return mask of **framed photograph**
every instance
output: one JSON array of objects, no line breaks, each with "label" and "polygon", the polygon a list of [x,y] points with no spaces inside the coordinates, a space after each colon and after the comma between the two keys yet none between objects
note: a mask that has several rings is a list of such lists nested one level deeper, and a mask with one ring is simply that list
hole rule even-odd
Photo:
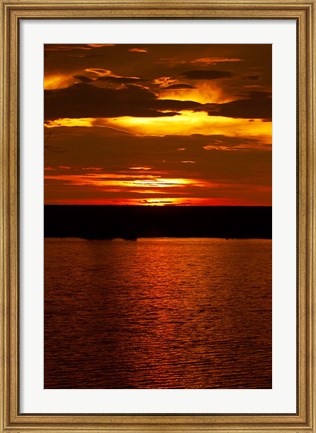
[{"label": "framed photograph", "polygon": [[315,248],[315,1],[213,1],[156,3],[152,1],[59,1],[1,0],[2,35],[1,44],[1,250],[1,432],[123,432],[315,431]]}]

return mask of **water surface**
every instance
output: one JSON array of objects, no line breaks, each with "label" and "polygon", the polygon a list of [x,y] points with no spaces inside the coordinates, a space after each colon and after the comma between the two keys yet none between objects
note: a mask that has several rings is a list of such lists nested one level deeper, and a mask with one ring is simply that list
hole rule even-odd
[{"label": "water surface", "polygon": [[121,241],[45,238],[45,388],[272,388],[272,299],[271,294],[272,240],[150,238],[134,241]]}]

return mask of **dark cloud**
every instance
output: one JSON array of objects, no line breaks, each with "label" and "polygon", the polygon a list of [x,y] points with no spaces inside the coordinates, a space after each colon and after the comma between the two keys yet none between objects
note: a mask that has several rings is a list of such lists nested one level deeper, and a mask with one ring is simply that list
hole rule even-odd
[{"label": "dark cloud", "polygon": [[[233,77],[242,86],[244,81],[239,78],[248,75],[261,75],[260,83],[267,88],[271,88],[271,62],[272,44],[171,44],[131,45],[119,44],[115,46],[108,46],[111,44],[61,44],[57,45],[45,44],[45,52],[49,54],[45,60],[45,74],[49,75],[63,73],[74,75],[76,74],[85,75],[84,70],[90,68],[110,69],[114,75],[128,77],[140,76],[147,78],[149,82],[160,76],[168,76],[179,77],[181,73],[193,70],[220,70],[229,71]],[[222,66],[210,66],[206,64],[203,66],[199,63],[191,63],[197,60],[206,58],[241,58],[241,62],[222,63]],[[145,49],[149,52],[145,55],[127,51],[134,48]],[[226,86],[226,79],[220,84]],[[157,63],[160,58],[165,60]]]},{"label": "dark cloud", "polygon": [[208,113],[209,115],[214,116],[220,116],[238,118],[260,119],[271,120],[272,116],[272,99],[270,94],[266,92],[250,92],[248,98],[234,101],[228,103],[220,104],[212,104],[212,109]]},{"label": "dark cloud", "polygon": [[196,89],[196,87],[192,85],[183,83],[178,83],[180,84],[175,84],[164,87],[158,90],[165,90],[182,89]]},{"label": "dark cloud", "polygon": [[124,77],[106,76],[102,76],[104,77],[97,78],[96,82],[97,81],[102,81],[106,82],[123,84],[134,83],[139,83],[147,81],[145,80],[134,77]]},{"label": "dark cloud", "polygon": [[[65,174],[83,174],[88,172],[95,173],[95,179],[103,175],[107,175],[109,179],[115,179],[115,175],[134,177],[138,175],[142,176],[161,175],[169,178],[173,177],[203,179],[212,183],[224,185],[230,184],[229,189],[238,188],[240,183],[246,183],[252,187],[256,185],[271,185],[271,149],[262,144],[257,139],[242,137],[229,137],[222,135],[205,135],[195,134],[190,136],[168,135],[161,137],[143,136],[113,135],[103,128],[82,128],[78,127],[70,128],[56,128],[56,132],[51,138],[51,144],[62,152],[53,152],[45,151],[45,165]],[[207,196],[209,192],[208,187],[199,189],[197,197]],[[129,170],[131,166],[144,167],[150,167],[150,170],[140,171]],[[250,145],[247,149],[233,150],[245,145]],[[194,164],[185,164],[181,161],[194,161]],[[184,151],[178,152],[179,146],[184,147]],[[72,167],[66,171],[60,167]],[[164,194],[170,194],[165,189]]]},{"label": "dark cloud", "polygon": [[214,70],[189,70],[191,71],[186,71],[181,73],[180,75],[181,75],[188,79],[199,80],[213,80],[223,78],[229,78],[233,76],[234,75],[230,72],[226,71]]},{"label": "dark cloud", "polygon": [[207,106],[204,105],[197,102],[191,101],[184,101],[178,100],[167,99],[163,100],[156,100],[154,105],[156,109],[161,110],[173,110],[180,111],[184,110],[201,111],[205,110]]},{"label": "dark cloud", "polygon": [[156,95],[146,89],[136,86],[131,85],[120,89],[100,88],[84,83],[79,83],[67,88],[55,90],[46,90],[44,95],[45,101],[45,119],[50,120],[61,118],[114,117],[124,116],[147,117],[153,117],[172,116],[178,114],[176,110],[201,110],[206,108],[202,104],[191,101],[163,100],[158,100]]},{"label": "dark cloud", "polygon": [[[94,117],[91,127],[65,127],[45,128],[45,165],[50,178],[45,180],[45,200],[96,199],[139,197],[140,193],[124,186],[102,186],[103,175],[110,179],[129,179],[138,176],[145,178],[151,175],[164,178],[186,178],[201,181],[199,185],[180,185],[176,188],[160,188],[142,195],[142,199],[162,197],[168,203],[170,191],[181,197],[208,197],[231,198],[232,202],[245,199],[247,203],[267,203],[271,201],[272,156],[268,125],[264,139],[260,140],[261,122],[256,140],[256,118],[265,121],[271,118],[271,98],[272,44],[173,44],[131,45],[119,44],[115,46],[104,44],[57,44],[45,46],[45,75],[50,83],[57,88],[45,91],[45,117],[47,121],[65,117],[69,118]],[[173,117],[157,132],[157,126],[152,130],[158,135],[150,136],[139,135],[132,121],[124,132],[124,122],[108,121],[102,118],[123,116],[146,117],[177,116],[182,110],[203,111],[211,116],[222,116],[234,118],[245,118],[240,129],[234,129],[233,121],[227,121],[226,133],[237,137],[218,135],[170,135],[181,116]],[[203,116],[192,116],[192,130],[210,134],[218,130],[212,127],[212,122],[222,124],[217,117],[207,119]],[[182,99],[186,88],[186,93],[197,98],[204,94],[202,101],[217,101],[205,104],[187,100],[158,99],[157,95],[167,95],[167,91],[181,94]],[[73,183],[68,179],[72,174],[88,180],[100,178],[100,185]],[[243,61],[223,62],[227,59],[242,59]],[[61,88],[74,81],[78,82],[68,88]],[[190,113],[186,113],[188,124],[185,131],[189,128]],[[147,119],[148,130],[149,135],[151,121]],[[212,88],[219,93],[213,97]],[[198,88],[195,92],[189,92],[193,88]],[[135,125],[143,124],[134,120]]]},{"label": "dark cloud", "polygon": [[249,75],[244,78],[247,80],[253,80],[255,81],[260,79],[261,77],[258,75]]},{"label": "dark cloud", "polygon": [[[269,149],[257,139],[250,137],[231,137],[217,134],[213,135],[194,134],[186,136],[180,135],[148,136],[140,136],[128,134],[122,131],[106,127],[74,127],[70,128],[64,127],[48,128],[49,144],[60,150],[66,151],[67,155],[47,155],[47,165],[55,164],[60,165],[77,165],[88,164],[92,166],[98,166],[103,163],[107,166],[119,166],[122,162],[131,165],[150,165],[165,160],[164,167],[175,160],[194,160],[198,158],[204,163],[214,148],[234,148],[242,146],[247,146],[256,152],[258,148]],[[64,158],[64,162],[58,160],[60,158]],[[89,147],[88,153],[85,146]],[[179,148],[183,149],[180,153]]]},{"label": "dark cloud", "polygon": [[123,89],[100,88],[84,83],[79,83],[67,88],[45,91],[45,120],[51,120],[59,118],[116,117],[124,116],[147,117],[156,117],[173,116],[184,110],[201,111],[207,111],[210,116],[219,116],[237,118],[262,119],[269,120],[272,116],[272,104],[271,95],[266,92],[250,92],[247,98],[242,99],[222,104],[202,104],[197,102],[168,99],[157,99],[157,95],[144,88],[130,84],[126,84]]},{"label": "dark cloud", "polygon": [[87,51],[85,50],[90,50],[93,48],[88,44],[45,44],[45,52],[58,52],[56,53],[81,50]]},{"label": "dark cloud", "polygon": [[92,79],[86,76],[82,75],[74,75],[74,79],[75,78],[81,81],[82,82],[88,83],[89,82],[93,81]]}]

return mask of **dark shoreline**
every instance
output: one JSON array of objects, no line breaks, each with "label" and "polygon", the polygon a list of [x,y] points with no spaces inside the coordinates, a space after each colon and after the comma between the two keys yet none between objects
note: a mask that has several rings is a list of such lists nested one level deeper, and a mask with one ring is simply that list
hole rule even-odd
[{"label": "dark shoreline", "polygon": [[131,240],[147,237],[187,237],[230,238],[243,238],[272,239],[272,207],[230,206],[115,206],[90,205],[44,205],[44,237],[76,237],[88,239],[109,239],[120,238]]}]

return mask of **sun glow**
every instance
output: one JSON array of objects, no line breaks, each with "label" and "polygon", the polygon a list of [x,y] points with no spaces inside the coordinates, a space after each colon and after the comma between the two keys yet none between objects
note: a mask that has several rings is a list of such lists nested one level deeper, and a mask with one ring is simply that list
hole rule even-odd
[{"label": "sun glow", "polygon": [[259,139],[263,144],[267,144],[271,143],[272,129],[272,123],[256,119],[233,118],[218,116],[210,116],[205,112],[182,111],[181,115],[161,117],[135,117],[125,116],[113,118],[66,118],[47,121],[45,125],[47,128],[51,128],[64,126],[69,127],[83,126],[84,127],[109,127],[119,129],[124,132],[130,133],[141,136],[189,135],[195,134],[214,135],[223,135],[231,137],[253,137]]},{"label": "sun glow", "polygon": [[95,119],[93,118],[62,118],[54,120],[49,120],[45,122],[45,126],[46,128],[65,127],[93,127]]},{"label": "sun glow", "polygon": [[[45,204],[71,205],[118,205],[125,206],[123,205],[142,206],[246,206],[253,205],[253,201],[244,199],[222,198],[194,198],[190,197],[184,198],[176,198],[172,197],[158,198],[145,197],[140,199],[138,198],[86,198],[60,199],[48,199]],[[261,201],[257,205],[269,206],[270,202]]]},{"label": "sun glow", "polygon": [[158,175],[141,175],[135,176],[108,174],[102,174],[89,173],[81,175],[75,174],[45,175],[45,180],[53,180],[65,182],[79,186],[88,185],[107,190],[114,187],[122,190],[126,188],[135,190],[136,189],[138,193],[148,192],[159,193],[156,189],[165,188],[183,188],[187,186],[201,187],[210,186],[208,182],[196,179],[182,178],[164,178]]},{"label": "sun glow", "polygon": [[194,134],[215,135],[224,135],[232,137],[254,137],[259,138],[264,143],[271,143],[272,126],[272,122],[266,122],[256,119],[240,119],[218,116],[210,116],[205,112],[182,111],[181,115],[170,117],[140,118],[141,117],[122,117],[106,119],[106,126],[111,126],[122,129],[137,135],[150,135],[154,136],[175,135],[190,135]]},{"label": "sun glow", "polygon": [[46,90],[50,90],[66,88],[75,83],[77,81],[76,80],[73,75],[57,74],[53,74],[55,75],[45,75],[44,80],[44,89]]},{"label": "sun glow", "polygon": [[45,204],[84,204],[162,206],[226,206],[271,205],[272,161],[272,91],[272,49],[270,44],[169,44],[135,45],[91,43],[87,44],[44,44],[44,110]]},{"label": "sun glow", "polygon": [[183,89],[163,89],[159,93],[159,99],[168,99],[186,101],[192,101],[204,104],[207,103],[225,103],[240,99],[240,96],[236,96],[230,95],[222,88],[219,87],[214,83],[203,82],[199,84],[198,88],[190,89],[189,88]]}]

